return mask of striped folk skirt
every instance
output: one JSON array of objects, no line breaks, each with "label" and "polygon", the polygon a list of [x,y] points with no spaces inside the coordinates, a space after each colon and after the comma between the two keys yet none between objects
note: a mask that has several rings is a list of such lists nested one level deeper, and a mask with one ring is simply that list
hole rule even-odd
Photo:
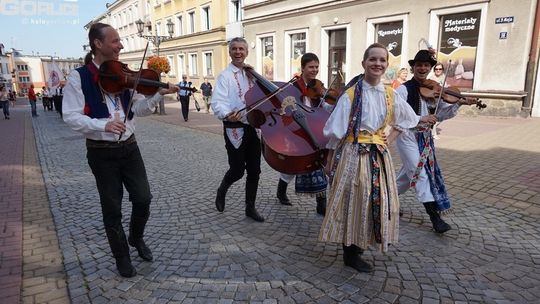
[{"label": "striped folk skirt", "polygon": [[351,143],[345,143],[343,147],[330,189],[327,205],[327,212],[320,231],[319,240],[327,242],[343,243],[347,246],[353,244],[363,249],[367,249],[368,245],[377,246],[381,252],[387,252],[389,244],[397,243],[399,230],[399,202],[395,174],[391,157],[387,149],[373,144],[363,145],[358,146]]}]

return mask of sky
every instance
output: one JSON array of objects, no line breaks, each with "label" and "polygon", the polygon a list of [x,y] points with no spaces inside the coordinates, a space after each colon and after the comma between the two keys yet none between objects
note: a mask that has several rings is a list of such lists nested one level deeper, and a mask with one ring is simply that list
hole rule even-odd
[{"label": "sky", "polygon": [[116,0],[0,0],[0,41],[7,51],[13,48],[20,50],[23,55],[49,55],[64,58],[70,57],[75,58],[84,57],[85,53],[82,46],[87,43],[87,32],[83,27],[89,22],[106,11],[106,3],[112,3]]}]

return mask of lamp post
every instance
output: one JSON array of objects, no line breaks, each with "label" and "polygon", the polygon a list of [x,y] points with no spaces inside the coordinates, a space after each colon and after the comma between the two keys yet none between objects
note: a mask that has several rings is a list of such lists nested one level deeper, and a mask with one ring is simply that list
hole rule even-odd
[{"label": "lamp post", "polygon": [[[158,36],[157,27],[154,31],[154,35],[143,35],[145,23],[140,19],[135,22],[136,24],[139,37],[143,38],[152,42],[155,46],[157,50],[157,55],[159,58],[159,47],[162,41],[165,41],[171,39],[174,32],[174,23],[170,20],[166,23],[169,36]],[[166,115],[165,110],[164,104],[164,100],[162,98],[159,104],[159,115]],[[148,32],[151,33],[152,31],[152,25],[148,22],[146,25]]]},{"label": "lamp post", "polygon": [[[139,37],[143,38],[147,40],[148,40],[154,44],[157,50],[157,56],[159,56],[159,47],[162,41],[170,40],[171,39],[174,32],[174,23],[170,20],[166,23],[169,35],[170,36],[159,36],[157,31],[157,27],[154,31],[156,33],[153,35],[145,35],[143,34],[145,25],[145,23],[140,19],[135,22],[136,24]],[[151,23],[147,23],[146,26],[149,33],[153,32],[152,31],[152,27]]]}]

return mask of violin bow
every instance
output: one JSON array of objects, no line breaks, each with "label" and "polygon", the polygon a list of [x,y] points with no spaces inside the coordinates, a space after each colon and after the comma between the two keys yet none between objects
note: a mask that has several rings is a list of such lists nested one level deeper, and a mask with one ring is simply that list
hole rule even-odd
[{"label": "violin bow", "polygon": [[[149,40],[146,45],[138,72],[137,73],[131,93],[128,105],[124,119],[124,125],[126,122],[132,107],[133,103],[133,99],[135,92],[136,87],[137,87],[140,80],[140,76],[142,71],[142,67],[144,63],[144,59],[145,59],[149,44]],[[119,142],[122,137],[123,133],[123,132],[119,135],[118,142]]]},{"label": "violin bow", "polygon": [[[330,84],[328,88],[325,92],[325,94],[320,98],[324,100],[328,94],[328,92],[333,85],[337,79],[339,77],[334,77],[334,78]],[[337,71],[339,75],[343,80],[344,78],[340,68]],[[322,106],[322,102],[320,102],[317,107],[321,107]],[[336,101],[337,103],[337,100]]]}]

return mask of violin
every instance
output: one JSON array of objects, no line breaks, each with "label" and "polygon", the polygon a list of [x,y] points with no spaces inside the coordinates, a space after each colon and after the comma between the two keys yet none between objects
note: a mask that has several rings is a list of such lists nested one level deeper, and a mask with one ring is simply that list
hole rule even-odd
[{"label": "violin", "polygon": [[330,114],[322,108],[305,106],[302,101],[302,94],[297,88],[291,85],[296,79],[292,80],[288,83],[271,82],[250,68],[245,67],[245,71],[254,81],[253,87],[248,90],[245,95],[247,119],[251,126],[261,129],[261,135],[262,154],[269,165],[278,172],[289,174],[302,174],[311,172],[320,168],[325,164],[328,151],[325,147],[328,141],[323,132],[324,126]]},{"label": "violin", "polygon": [[467,97],[461,94],[460,90],[456,87],[443,88],[437,81],[426,79],[421,82],[420,89],[420,94],[425,100],[429,102],[434,103],[440,98],[446,102],[452,104],[456,103],[461,100],[464,104],[471,105],[475,105],[479,109],[483,109],[487,107],[487,105],[482,103],[482,101],[477,98]]},{"label": "violin", "polygon": [[317,79],[313,79],[308,82],[307,87],[307,91],[306,96],[312,99],[323,98],[325,102],[331,105],[335,105],[340,94],[339,91],[332,88],[330,89],[326,89],[321,81]]},{"label": "violin", "polygon": [[[110,94],[118,94],[127,89],[133,89],[134,85],[137,80],[137,76],[139,72],[129,69],[127,65],[119,61],[114,60],[110,60],[102,63],[99,68],[99,77],[98,82],[101,88],[106,92]],[[152,95],[156,93],[159,88],[168,88],[170,84],[164,83],[159,81],[160,77],[157,71],[150,69],[141,69],[137,85],[134,90],[144,95]]]}]

